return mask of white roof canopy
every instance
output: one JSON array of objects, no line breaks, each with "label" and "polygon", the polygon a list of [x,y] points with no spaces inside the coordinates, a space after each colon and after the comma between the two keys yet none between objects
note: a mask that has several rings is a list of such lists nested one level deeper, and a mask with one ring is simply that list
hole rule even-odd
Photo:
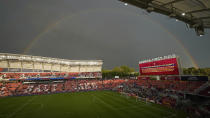
[{"label": "white roof canopy", "polygon": [[0,53],[0,60],[16,60],[31,61],[38,62],[53,63],[68,65],[88,65],[86,66],[90,65],[89,66],[93,65],[97,65],[101,66],[103,63],[103,61],[101,60],[70,60],[64,59],[52,58],[48,57],[34,56],[28,55],[14,54],[4,53]]}]

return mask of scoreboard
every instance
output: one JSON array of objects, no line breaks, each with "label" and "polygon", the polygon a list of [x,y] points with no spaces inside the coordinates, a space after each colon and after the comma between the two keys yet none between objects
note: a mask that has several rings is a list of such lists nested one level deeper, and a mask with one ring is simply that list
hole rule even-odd
[{"label": "scoreboard", "polygon": [[139,62],[139,66],[140,74],[143,75],[179,75],[180,73],[178,58],[176,55],[170,55],[168,56],[160,57],[149,60],[147,60]]}]

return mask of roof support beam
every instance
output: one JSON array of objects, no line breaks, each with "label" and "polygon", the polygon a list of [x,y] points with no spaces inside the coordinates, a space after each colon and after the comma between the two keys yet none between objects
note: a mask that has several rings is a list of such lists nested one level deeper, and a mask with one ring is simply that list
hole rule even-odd
[{"label": "roof support beam", "polygon": [[196,13],[206,11],[210,11],[210,8],[206,8],[208,9],[202,9],[191,11],[185,12],[188,13]]},{"label": "roof support beam", "polygon": [[175,0],[161,5],[161,6],[165,6],[175,3],[180,2],[185,0]]},{"label": "roof support beam", "polygon": [[210,19],[210,16],[205,16],[207,17],[201,17],[195,18],[192,20],[201,20],[206,19]]},{"label": "roof support beam", "polygon": [[155,0],[146,0],[147,3],[149,3]]},{"label": "roof support beam", "polygon": [[204,8],[208,8],[207,7],[201,0],[196,0],[197,2],[201,4]]}]

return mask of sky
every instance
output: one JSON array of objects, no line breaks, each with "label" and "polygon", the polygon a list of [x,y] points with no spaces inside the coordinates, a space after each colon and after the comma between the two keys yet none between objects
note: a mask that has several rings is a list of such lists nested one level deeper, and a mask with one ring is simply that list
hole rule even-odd
[{"label": "sky", "polygon": [[185,23],[170,18],[166,16],[155,13],[148,13],[144,10],[131,5],[126,6],[121,2],[117,0],[0,0],[0,53],[14,53],[50,57],[79,60],[92,60],[99,59],[104,61],[103,68],[106,69],[110,69],[116,66],[126,65],[138,69],[138,61],[171,54],[175,54],[179,56],[183,67],[191,67],[195,66],[204,67],[210,67],[210,45],[210,30],[207,29],[204,36],[198,37],[193,29],[187,28]]}]

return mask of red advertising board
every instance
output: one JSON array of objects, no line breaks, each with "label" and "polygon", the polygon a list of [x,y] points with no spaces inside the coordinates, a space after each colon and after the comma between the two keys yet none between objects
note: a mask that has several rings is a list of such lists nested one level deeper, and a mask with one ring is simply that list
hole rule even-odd
[{"label": "red advertising board", "polygon": [[139,64],[140,74],[143,75],[179,75],[179,70],[178,65],[177,58],[169,58],[171,59],[156,60],[158,61],[147,62]]}]

